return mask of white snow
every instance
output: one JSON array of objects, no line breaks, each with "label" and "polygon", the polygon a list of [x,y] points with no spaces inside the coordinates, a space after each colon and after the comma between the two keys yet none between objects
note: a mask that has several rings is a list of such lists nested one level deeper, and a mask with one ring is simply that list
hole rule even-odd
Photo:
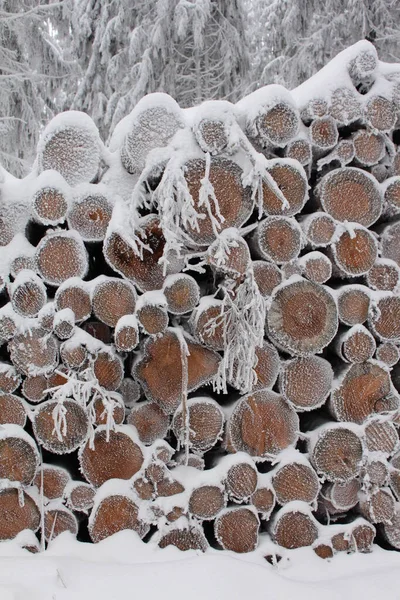
[{"label": "white snow", "polygon": [[[322,560],[309,548],[287,551],[279,550],[262,535],[260,547],[252,553],[241,555],[209,549],[204,553],[193,551],[184,553],[171,546],[161,551],[151,543],[145,545],[134,531],[122,531],[95,545],[76,542],[68,531],[57,537],[44,554],[30,555],[17,541],[0,543],[0,600],[131,600],[136,597],[151,600],[205,600],[288,600],[294,598],[298,600],[375,600],[379,598],[399,600],[398,575],[400,564],[400,554],[376,548],[371,554],[352,554],[340,553],[330,560]],[[283,559],[272,567],[263,557],[276,551]]]}]

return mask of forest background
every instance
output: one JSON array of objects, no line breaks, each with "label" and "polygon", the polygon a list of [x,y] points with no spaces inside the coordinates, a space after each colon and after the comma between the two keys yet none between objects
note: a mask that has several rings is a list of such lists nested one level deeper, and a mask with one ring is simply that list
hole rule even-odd
[{"label": "forest background", "polygon": [[361,39],[368,39],[376,45],[381,61],[400,61],[400,2],[395,0],[0,0],[0,164],[15,175],[22,176],[30,170],[41,129],[55,114],[68,109],[82,110],[91,115],[106,142],[116,124],[131,111],[140,98],[149,93],[159,91],[168,92],[184,108],[212,99],[224,99],[233,102],[265,84],[279,83],[291,89],[303,82],[343,49]]}]

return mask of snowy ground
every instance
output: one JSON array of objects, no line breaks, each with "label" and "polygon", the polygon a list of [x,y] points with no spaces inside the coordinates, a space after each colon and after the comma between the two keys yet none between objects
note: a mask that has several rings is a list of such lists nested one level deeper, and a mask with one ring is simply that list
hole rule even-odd
[{"label": "snowy ground", "polygon": [[0,600],[141,600],[237,600],[337,600],[400,600],[400,554],[376,548],[370,555],[338,555],[330,562],[318,559],[309,548],[293,551],[275,567],[268,564],[259,549],[254,553],[240,556],[211,550],[204,555],[193,552],[182,553],[172,548],[160,551],[139,541],[133,532],[124,531],[97,545],[78,543],[65,533],[54,541],[50,549],[42,555],[30,555],[11,542],[0,544]]}]

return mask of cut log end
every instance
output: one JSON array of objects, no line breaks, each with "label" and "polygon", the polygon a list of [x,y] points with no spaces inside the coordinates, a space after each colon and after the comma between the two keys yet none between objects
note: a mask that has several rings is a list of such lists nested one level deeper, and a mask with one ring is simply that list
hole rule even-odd
[{"label": "cut log end", "polygon": [[378,184],[374,178],[363,171],[352,167],[347,167],[339,169],[333,170],[322,179],[319,190],[319,196],[324,210],[336,220],[342,222],[346,221],[356,223],[368,227],[374,223],[380,216],[382,209],[382,197],[379,189]]},{"label": "cut log end", "polygon": [[238,553],[246,553],[255,550],[258,544],[259,521],[257,516],[254,511],[247,508],[238,508],[234,509],[227,509],[215,520],[215,534],[218,541],[221,545],[223,549],[232,551]]},{"label": "cut log end", "polygon": [[136,531],[141,538],[148,532],[149,526],[139,519],[138,508],[132,499],[122,495],[115,494],[104,498],[94,510],[91,517],[89,525],[89,531],[92,541],[96,543],[122,530],[131,530]]},{"label": "cut log end", "polygon": [[298,435],[298,418],[294,409],[280,396],[273,392],[265,390],[246,396],[238,402],[229,420],[227,432],[235,451],[244,451],[253,456],[260,457],[277,454],[282,450],[295,443]]},{"label": "cut log end", "polygon": [[323,287],[310,281],[302,280],[282,286],[273,297],[267,316],[268,332],[270,337],[276,344],[292,354],[305,355],[320,352],[333,338],[337,332],[338,320],[336,304],[331,294]]},{"label": "cut log end", "polygon": [[315,520],[307,514],[294,509],[289,511],[285,509],[282,514],[278,513],[276,519],[273,529],[273,537],[276,543],[284,548],[293,549],[308,546],[312,546],[318,536],[318,529]]},{"label": "cut log end", "polygon": [[312,460],[318,473],[324,476],[328,481],[335,482],[345,482],[357,476],[361,468],[361,461],[363,452],[361,439],[350,429],[344,427],[334,427],[328,428],[321,432],[312,451]]},{"label": "cut log end", "polygon": [[12,488],[10,489],[4,489],[0,491],[0,540],[9,540],[14,538],[22,531],[28,529],[34,532],[38,530],[40,523],[40,512],[36,503],[29,494],[22,492],[23,496],[23,502],[21,502],[20,493],[17,489]]},{"label": "cut log end", "polygon": [[81,448],[79,456],[80,466],[81,470],[87,481],[96,487],[100,486],[106,481],[113,478],[122,479],[129,479],[139,471],[143,462],[143,454],[139,445],[132,440],[129,434],[123,431],[124,426],[115,431],[110,431],[108,440],[107,437],[107,432],[104,428],[98,428],[95,433],[93,450],[88,442]]},{"label": "cut log end", "polygon": [[298,411],[305,411],[317,408],[325,402],[331,389],[333,378],[333,371],[328,361],[320,357],[314,356],[296,358],[288,362],[284,363],[280,380],[280,386],[281,392],[284,396],[294,407]]},{"label": "cut log end", "polygon": [[59,406],[56,401],[50,400],[40,405],[35,412],[33,420],[33,427],[35,435],[41,445],[47,450],[56,454],[61,454],[70,453],[76,450],[86,439],[88,432],[88,417],[84,409],[74,400],[68,399],[64,401],[62,407],[66,410],[58,433],[55,427],[57,416],[53,416],[53,412],[58,410]]}]

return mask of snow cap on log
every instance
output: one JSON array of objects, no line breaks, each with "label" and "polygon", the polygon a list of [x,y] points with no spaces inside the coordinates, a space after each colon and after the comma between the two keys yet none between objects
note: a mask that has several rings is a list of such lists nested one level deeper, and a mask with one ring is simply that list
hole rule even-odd
[{"label": "snow cap on log", "polygon": [[262,87],[239,101],[236,106],[239,114],[239,119],[243,121],[245,128],[249,135],[260,140],[263,144],[272,146],[283,147],[293,139],[297,134],[300,122],[298,111],[290,93],[282,86],[275,84]]},{"label": "snow cap on log", "polygon": [[110,141],[109,147],[112,152],[119,150],[122,164],[127,171],[132,174],[140,174],[145,166],[147,156],[152,150],[167,146],[178,130],[184,126],[184,114],[175,100],[166,93],[152,93],[143,97],[129,114],[117,124]]},{"label": "snow cap on log", "polygon": [[83,112],[69,110],[55,116],[45,128],[38,143],[38,173],[51,169],[60,173],[69,184],[73,186],[83,182],[90,182],[96,177],[103,151],[103,147],[97,128],[91,118]]}]

